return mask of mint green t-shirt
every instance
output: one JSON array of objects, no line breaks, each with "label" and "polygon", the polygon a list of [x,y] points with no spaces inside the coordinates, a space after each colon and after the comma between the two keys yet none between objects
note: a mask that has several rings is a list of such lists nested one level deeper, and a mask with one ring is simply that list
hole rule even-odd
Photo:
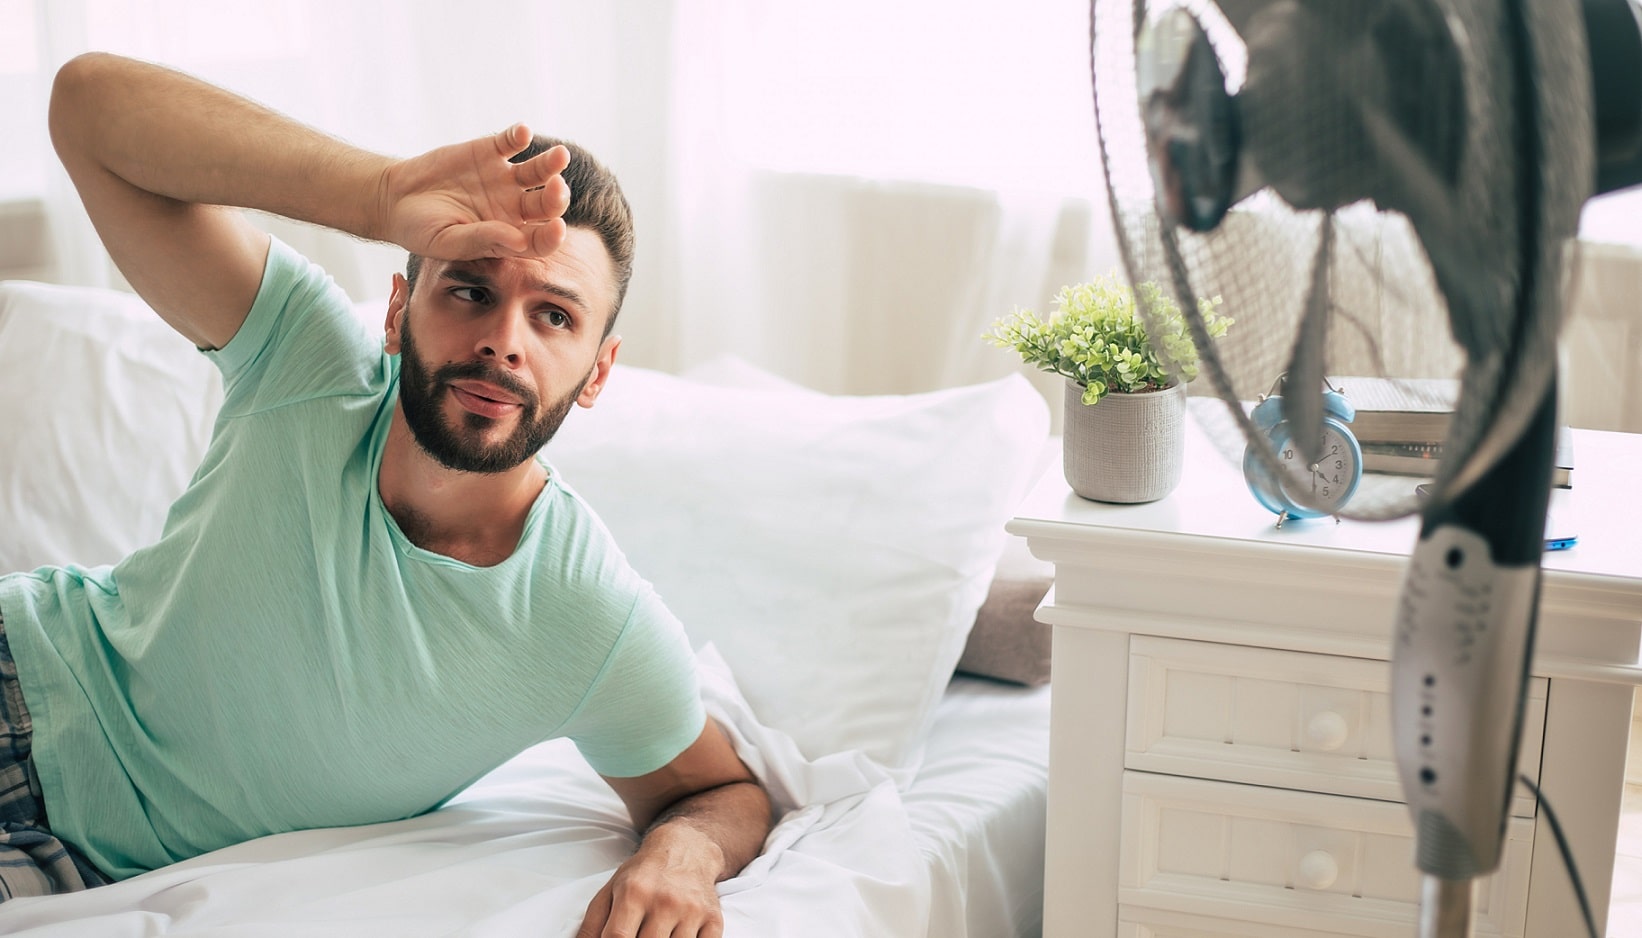
[{"label": "mint green t-shirt", "polygon": [[292,830],[379,822],[427,812],[526,747],[568,735],[598,773],[636,776],[661,768],[696,739],[705,720],[685,633],[645,582],[631,569],[596,516],[551,470],[513,555],[493,567],[473,566],[414,547],[386,511],[376,489],[379,461],[397,396],[398,362],[352,318],[346,298],[323,272],[275,240],[254,307],[233,341],[211,356],[223,372],[225,397],[210,446],[189,487],[171,509],[159,541],[110,568],[51,567],[0,577],[0,610],[35,726],[34,751],[51,827],[111,876],[124,877],[257,836]]}]

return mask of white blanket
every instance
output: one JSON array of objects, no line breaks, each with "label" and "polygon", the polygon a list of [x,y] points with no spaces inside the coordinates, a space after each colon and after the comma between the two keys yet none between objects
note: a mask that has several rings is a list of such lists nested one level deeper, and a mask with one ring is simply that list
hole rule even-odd
[{"label": "white blanket", "polygon": [[[116,938],[157,935],[289,938],[293,936],[573,936],[589,900],[637,843],[623,806],[566,740],[536,746],[493,772],[438,812],[370,827],[292,832],[241,844],[89,892],[0,904],[0,933],[39,937],[92,935]],[[894,779],[857,751],[806,760],[790,738],[757,722],[715,650],[709,645],[699,656],[708,711],[729,731],[743,760],[768,786],[780,819],[763,852],[741,875],[720,885],[728,938],[921,936],[928,928],[931,886]]]}]

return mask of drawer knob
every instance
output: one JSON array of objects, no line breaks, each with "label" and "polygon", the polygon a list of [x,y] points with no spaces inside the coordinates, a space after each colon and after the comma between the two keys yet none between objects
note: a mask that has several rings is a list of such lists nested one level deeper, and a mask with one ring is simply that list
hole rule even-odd
[{"label": "drawer knob", "polygon": [[1324,711],[1314,715],[1307,724],[1306,733],[1308,739],[1314,748],[1324,751],[1334,751],[1344,745],[1349,737],[1349,727],[1344,717],[1334,711]]},{"label": "drawer knob", "polygon": [[1325,889],[1334,884],[1338,876],[1338,864],[1327,851],[1317,850],[1307,853],[1299,862],[1299,879],[1301,884],[1309,888],[1319,890]]}]

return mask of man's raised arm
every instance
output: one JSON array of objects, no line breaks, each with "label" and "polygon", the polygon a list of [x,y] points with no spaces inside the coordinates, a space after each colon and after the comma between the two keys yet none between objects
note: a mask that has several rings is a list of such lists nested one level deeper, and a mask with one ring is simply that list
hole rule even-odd
[{"label": "man's raised arm", "polygon": [[268,250],[267,238],[228,206],[259,209],[373,240],[391,241],[424,256],[444,259],[547,255],[562,243],[569,192],[558,175],[569,159],[559,147],[521,164],[506,162],[531,141],[522,124],[492,136],[441,148],[408,160],[396,160],[350,146],[242,98],[170,69],[96,52],[64,64],[54,84],[49,117],[53,143],[109,253],[134,288],[166,321],[201,348],[220,348],[235,335],[256,296]]}]

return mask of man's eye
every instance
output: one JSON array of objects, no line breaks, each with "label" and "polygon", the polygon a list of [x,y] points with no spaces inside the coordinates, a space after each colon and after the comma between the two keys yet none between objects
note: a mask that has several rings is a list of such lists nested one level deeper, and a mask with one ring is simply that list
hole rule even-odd
[{"label": "man's eye", "polygon": [[555,309],[546,311],[542,315],[543,320],[555,328],[562,328],[570,325],[570,319],[563,311]]},{"label": "man's eye", "polygon": [[477,287],[467,286],[454,288],[451,293],[458,298],[467,302],[482,303],[486,301],[486,295],[483,289]]}]

